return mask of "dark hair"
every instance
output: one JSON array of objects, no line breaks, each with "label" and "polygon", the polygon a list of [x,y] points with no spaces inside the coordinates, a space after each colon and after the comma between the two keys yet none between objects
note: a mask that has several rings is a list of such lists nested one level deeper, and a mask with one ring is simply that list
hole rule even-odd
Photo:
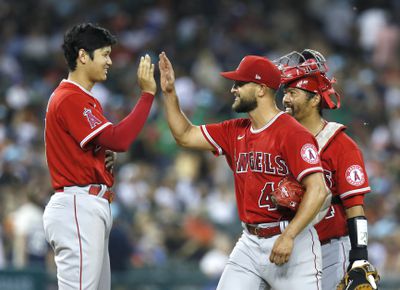
[{"label": "dark hair", "polygon": [[77,65],[76,60],[80,49],[84,49],[89,55],[93,60],[93,52],[97,49],[113,45],[117,42],[115,36],[113,35],[106,29],[90,23],[83,23],[74,26],[67,31],[64,36],[64,42],[62,46],[64,54],[66,60],[70,71],[74,71]]},{"label": "dark hair", "polygon": [[[316,93],[305,90],[303,90],[306,94],[306,96],[307,100],[311,100],[313,98],[318,94]],[[323,116],[322,105],[322,97],[320,94],[320,101],[318,105],[318,109],[320,116]]]}]

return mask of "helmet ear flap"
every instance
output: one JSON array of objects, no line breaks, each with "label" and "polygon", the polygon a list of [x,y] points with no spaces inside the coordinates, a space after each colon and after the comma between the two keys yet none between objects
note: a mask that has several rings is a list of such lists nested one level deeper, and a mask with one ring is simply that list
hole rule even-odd
[{"label": "helmet ear flap", "polygon": [[321,106],[329,109],[339,109],[341,104],[340,100],[341,98],[339,94],[332,88],[322,92],[321,95],[323,101]]},{"label": "helmet ear flap", "polygon": [[341,97],[340,96],[333,87],[332,84],[336,83],[336,79],[334,78],[330,79],[324,74],[318,74],[317,76],[319,84],[319,93],[321,94],[322,100],[322,108],[332,109],[336,109],[340,108],[340,101]]}]

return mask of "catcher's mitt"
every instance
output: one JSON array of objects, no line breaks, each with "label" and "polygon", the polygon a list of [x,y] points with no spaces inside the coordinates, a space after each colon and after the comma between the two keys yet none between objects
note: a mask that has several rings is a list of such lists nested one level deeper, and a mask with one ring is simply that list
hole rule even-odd
[{"label": "catcher's mitt", "polygon": [[281,207],[287,208],[293,211],[297,211],[298,208],[305,191],[303,186],[296,180],[291,176],[286,176],[279,182],[277,187],[271,194],[271,199],[274,204]]},{"label": "catcher's mitt", "polygon": [[337,286],[337,290],[367,290],[378,289],[377,284],[380,279],[380,277],[375,267],[365,260],[358,260],[353,263],[352,267],[345,275],[345,276]]}]

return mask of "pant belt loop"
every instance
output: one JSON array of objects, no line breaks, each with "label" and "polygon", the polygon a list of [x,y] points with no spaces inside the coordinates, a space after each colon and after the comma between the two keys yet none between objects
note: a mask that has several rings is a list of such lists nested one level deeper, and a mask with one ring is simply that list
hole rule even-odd
[{"label": "pant belt loop", "polygon": [[289,223],[288,221],[280,221],[279,224],[280,229],[281,233],[283,232]]},{"label": "pant belt loop", "polygon": [[103,197],[103,196],[105,193],[107,189],[107,186],[103,184],[101,184],[100,187],[101,187],[100,191],[97,196],[99,197]]}]

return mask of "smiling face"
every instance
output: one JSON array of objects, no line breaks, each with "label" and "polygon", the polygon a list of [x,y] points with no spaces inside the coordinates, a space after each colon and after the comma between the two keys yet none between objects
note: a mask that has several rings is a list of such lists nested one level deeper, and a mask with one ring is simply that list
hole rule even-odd
[{"label": "smiling face", "polygon": [[301,121],[315,111],[318,111],[318,103],[315,99],[317,96],[314,94],[301,89],[295,88],[290,88],[290,87],[284,90],[283,104],[286,112],[293,116],[296,120]]},{"label": "smiling face", "polygon": [[232,104],[232,108],[235,112],[240,113],[247,113],[257,108],[257,102],[255,90],[258,84],[254,83],[235,81],[232,87],[231,91],[235,97],[234,103]]},{"label": "smiling face", "polygon": [[110,56],[111,50],[110,46],[105,47],[94,50],[93,55],[93,60],[90,56],[86,64],[86,69],[89,79],[93,82],[101,82],[107,80],[108,69],[112,66],[112,61]]}]

